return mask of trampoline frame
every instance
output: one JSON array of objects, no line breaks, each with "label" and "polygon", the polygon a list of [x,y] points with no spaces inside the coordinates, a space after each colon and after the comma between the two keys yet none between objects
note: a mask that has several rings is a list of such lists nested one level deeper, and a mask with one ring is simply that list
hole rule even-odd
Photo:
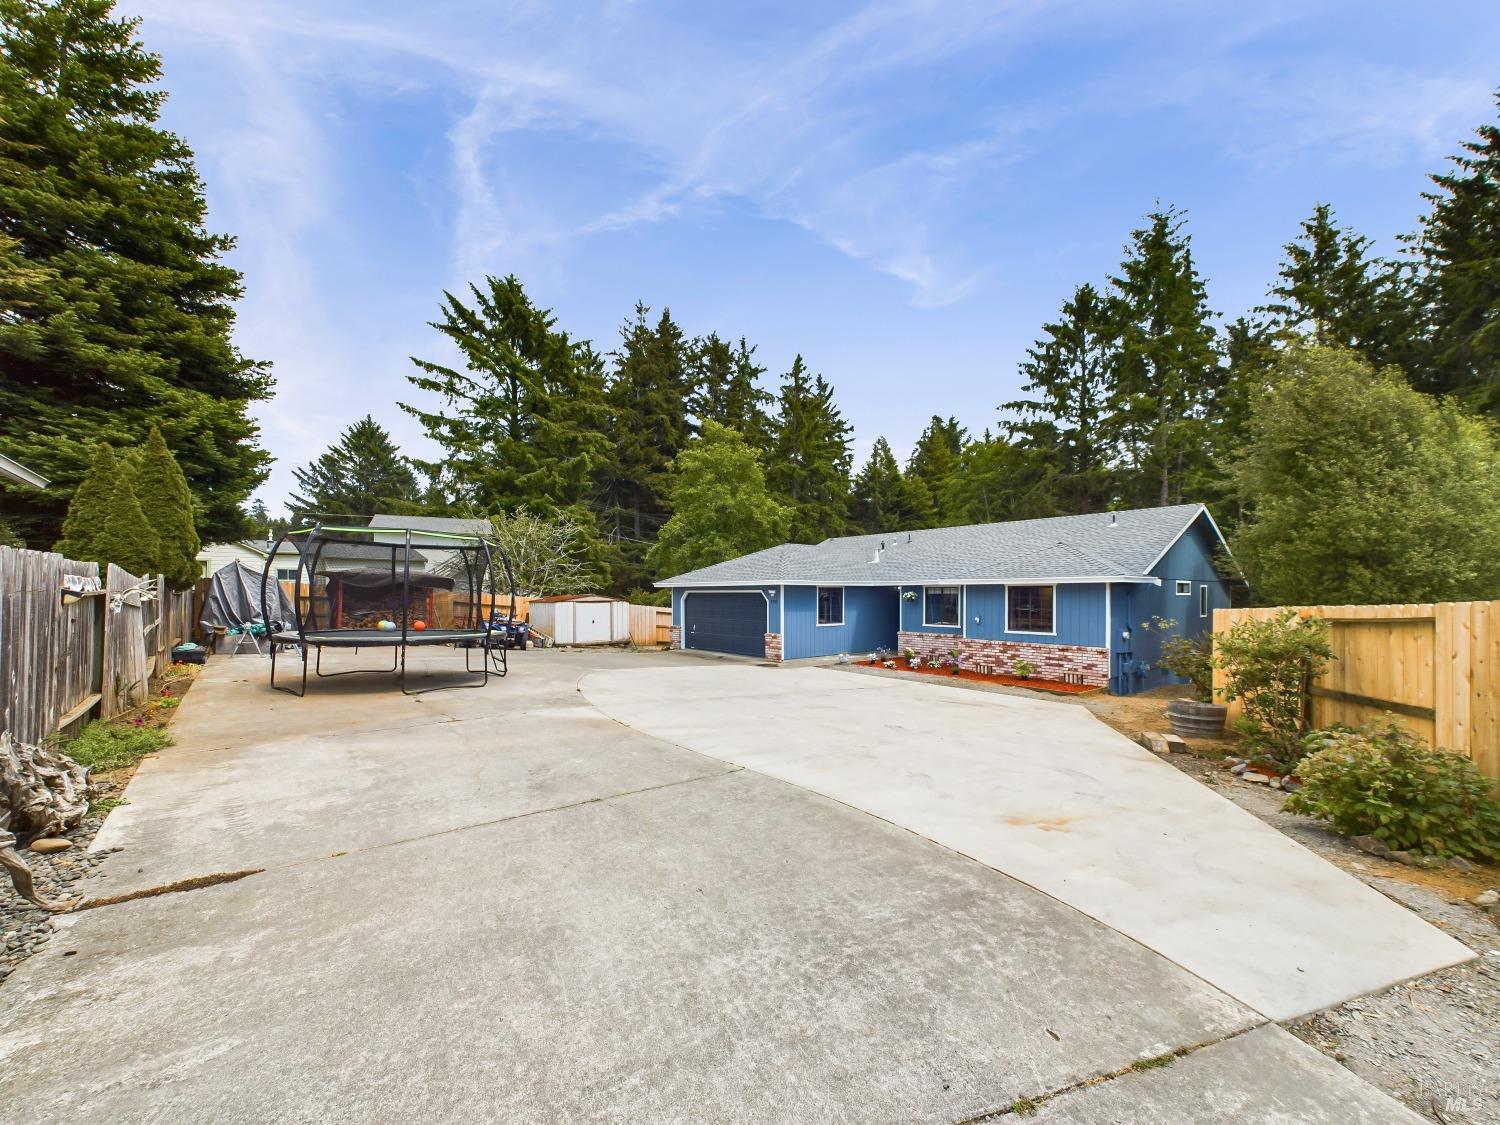
[{"label": "trampoline frame", "polygon": [[[281,534],[268,554],[262,575],[261,607],[270,645],[270,688],[301,698],[306,695],[310,649],[314,650],[313,673],[320,678],[367,674],[397,674],[402,694],[414,696],[442,690],[485,687],[491,677],[502,678],[508,674],[508,659],[503,637],[484,616],[483,598],[486,577],[491,591],[497,589],[497,563],[503,567],[510,598],[508,620],[515,617],[515,581],[510,561],[501,548],[483,535],[427,531],[408,527],[369,527],[325,526],[321,522]],[[313,579],[325,549],[330,544],[387,547],[391,550],[391,578],[394,585],[398,552],[401,556],[401,606],[399,630],[349,630],[362,634],[357,639],[337,640],[338,630],[318,628]],[[442,636],[408,628],[412,609],[411,560],[414,533],[421,539],[453,540],[460,554],[473,598],[473,619],[471,627],[441,630]],[[406,658],[407,648],[449,645],[464,650],[466,680],[416,689],[408,688]],[[281,544],[306,536],[305,545],[298,545],[298,565],[292,602],[293,622],[272,621],[265,592]],[[323,648],[391,648],[393,661],[390,668],[359,668],[327,673],[320,671]],[[301,655],[301,679],[299,688],[276,684],[277,650],[289,646],[297,647]],[[344,538],[349,535],[371,536],[380,533],[403,533],[403,542],[381,543],[368,538]],[[304,585],[308,592],[308,614],[303,615],[300,592]],[[474,669],[472,657],[476,647],[482,653],[479,669]]]}]

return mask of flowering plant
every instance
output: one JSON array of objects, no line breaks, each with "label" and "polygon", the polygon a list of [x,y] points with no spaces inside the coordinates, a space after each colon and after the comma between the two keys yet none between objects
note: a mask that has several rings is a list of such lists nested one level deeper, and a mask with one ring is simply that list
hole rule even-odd
[{"label": "flowering plant", "polygon": [[901,596],[903,601],[913,602],[917,600],[917,594],[915,590],[905,590]]}]

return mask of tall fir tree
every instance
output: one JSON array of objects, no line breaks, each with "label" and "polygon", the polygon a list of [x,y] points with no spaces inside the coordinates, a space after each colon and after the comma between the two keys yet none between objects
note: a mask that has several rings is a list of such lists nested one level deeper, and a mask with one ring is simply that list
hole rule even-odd
[{"label": "tall fir tree", "polygon": [[848,530],[857,533],[873,533],[911,530],[934,526],[935,518],[930,491],[920,479],[902,472],[886,439],[880,436],[874,443],[869,459],[855,476],[850,486]]},{"label": "tall fir tree", "polygon": [[307,466],[292,471],[299,490],[288,499],[287,506],[295,521],[304,522],[312,518],[341,517],[367,518],[379,512],[416,504],[422,496],[415,472],[396,447],[388,432],[368,415],[346,429],[335,444]]},{"label": "tall fir tree", "polygon": [[1278,272],[1279,282],[1269,291],[1273,301],[1258,311],[1269,314],[1282,332],[1303,336],[1316,345],[1345,347],[1361,352],[1378,366],[1409,360],[1418,327],[1407,267],[1370,256],[1371,240],[1337,224],[1330,204],[1317,204],[1311,217],[1303,221],[1299,237],[1284,246],[1285,256]]},{"label": "tall fir tree", "polygon": [[1147,225],[1133,232],[1119,274],[1112,278],[1111,317],[1118,326],[1119,340],[1112,372],[1110,409],[1104,430],[1129,469],[1121,481],[1121,498],[1131,503],[1165,505],[1185,500],[1184,482],[1203,467],[1206,418],[1221,381],[1216,335],[1211,325],[1204,284],[1196,269],[1182,211],[1160,208],[1147,216]]},{"label": "tall fir tree", "polygon": [[112,563],[139,577],[147,577],[160,571],[161,552],[159,537],[145,515],[133,485],[134,472],[126,466],[107,443],[100,442],[96,446],[89,470],[75,490],[63,526],[63,537],[53,549],[74,560],[99,563],[101,570]]},{"label": "tall fir tree", "polygon": [[1059,459],[1055,450],[1015,441],[1003,435],[996,436],[987,431],[978,438],[965,442],[949,492],[949,501],[956,523],[986,523],[1058,515],[1055,480]]},{"label": "tall fir tree", "polygon": [[1053,460],[1051,479],[1058,512],[1072,514],[1104,510],[1112,499],[1114,486],[1110,448],[1106,433],[1112,397],[1112,379],[1119,366],[1118,333],[1108,302],[1091,284],[1084,284],[1063,304],[1059,320],[1044,325],[1044,337],[1031,347],[1020,369],[1026,381],[1021,390],[1027,397],[1003,404],[1002,409],[1017,412],[1020,417],[1008,427],[1018,443],[1034,457]]},{"label": "tall fir tree", "polygon": [[201,545],[195,526],[192,496],[183,473],[157,427],[152,426],[135,469],[134,492],[142,501],[146,518],[156,532],[159,545],[158,563],[169,584],[179,590],[191,587],[201,575],[201,567],[196,557]]},{"label": "tall fir tree", "polygon": [[601,523],[612,545],[612,584],[617,593],[646,586],[650,573],[644,556],[669,515],[674,461],[691,436],[688,407],[690,347],[684,333],[665,309],[654,324],[648,320],[649,308],[638,302],[633,319],[624,323],[607,394],[611,453],[599,473],[597,500]]},{"label": "tall fir tree", "polygon": [[[1431,177],[1435,190],[1423,194],[1430,207],[1413,241],[1422,269],[1420,288],[1431,338],[1426,365],[1412,365],[1415,385],[1434,393],[1455,393],[1490,413],[1500,413],[1500,125],[1489,121],[1478,127],[1476,138],[1464,142],[1449,171]],[[1499,91],[1494,98],[1500,108]]]},{"label": "tall fir tree", "polygon": [[[443,461],[417,465],[456,492],[459,504],[491,515],[521,507],[541,513],[582,505],[591,493],[593,478],[607,457],[602,363],[587,344],[575,344],[557,325],[551,311],[535,306],[514,274],[501,279],[487,276],[483,287],[471,285],[468,302],[445,292],[441,318],[431,324],[454,345],[464,362],[461,367],[412,358],[420,373],[407,376],[413,385],[438,397],[439,407],[402,403],[444,452]],[[414,479],[404,493],[421,502],[424,498]]]},{"label": "tall fir tree", "polygon": [[709,420],[704,420],[700,434],[677,455],[670,500],[674,510],[649,553],[647,563],[658,577],[667,577],[730,559],[785,542],[792,510],[769,494],[759,456],[738,431]]},{"label": "tall fir tree", "polygon": [[949,499],[962,448],[968,433],[953,416],[945,420],[934,414],[914,447],[905,471],[905,481],[911,491],[925,493],[927,510],[922,526],[946,525],[954,522]]},{"label": "tall fir tree", "polygon": [[690,354],[688,378],[691,389],[688,404],[690,412],[700,422],[711,420],[741,433],[753,448],[764,451],[769,432],[767,408],[775,398],[757,382],[766,369],[754,361],[754,350],[743,337],[735,347],[715,334],[694,341]]},{"label": "tall fir tree", "polygon": [[791,536],[795,542],[814,542],[844,533],[850,470],[850,427],[834,403],[833,390],[822,375],[810,376],[799,354],[783,379],[778,398],[778,412],[772,424],[771,452],[767,472],[769,486],[792,506]]},{"label": "tall fir tree", "polygon": [[243,532],[241,502],[266,475],[269,457],[258,445],[248,406],[271,391],[267,367],[244,357],[230,340],[241,276],[221,260],[233,241],[207,229],[203,188],[186,143],[156,126],[162,102],[160,62],[136,38],[138,20],[114,18],[112,0],[0,0],[0,284],[8,291],[0,329],[1,450],[52,479],[47,491],[0,488],[8,516],[29,540],[46,543],[58,537],[69,497],[85,474],[97,440],[136,448],[157,423],[185,471],[208,539],[224,539]]}]

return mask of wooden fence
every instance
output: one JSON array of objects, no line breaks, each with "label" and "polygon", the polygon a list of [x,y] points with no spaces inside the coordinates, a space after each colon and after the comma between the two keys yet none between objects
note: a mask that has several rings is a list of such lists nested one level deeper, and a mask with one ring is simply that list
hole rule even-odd
[{"label": "wooden fence", "polygon": [[[1430,744],[1468,755],[1485,775],[1500,778],[1500,696],[1495,678],[1500,674],[1500,602],[1458,602],[1454,603],[1294,607],[1300,615],[1322,617],[1330,622],[1330,644],[1336,658],[1327,673],[1311,684],[1309,701],[1314,726],[1338,723],[1357,725],[1389,713]],[[1216,610],[1213,619],[1216,635],[1247,619],[1268,619],[1286,607]],[[1222,686],[1223,672],[1215,673],[1215,690]],[[1230,704],[1231,717],[1239,706]]]},{"label": "wooden fence", "polygon": [[631,644],[640,647],[648,647],[660,644],[664,645],[670,643],[671,608],[630,604],[629,609],[629,631]]},{"label": "wooden fence", "polygon": [[193,592],[172,593],[159,576],[144,581],[113,565],[107,568],[102,589],[63,603],[64,576],[99,579],[98,565],[68,560],[59,554],[0,548],[0,728],[21,742],[38,743],[58,731],[69,733],[91,717],[109,718],[135,706],[146,697],[150,676],[168,667],[171,647],[190,636],[194,618]]}]

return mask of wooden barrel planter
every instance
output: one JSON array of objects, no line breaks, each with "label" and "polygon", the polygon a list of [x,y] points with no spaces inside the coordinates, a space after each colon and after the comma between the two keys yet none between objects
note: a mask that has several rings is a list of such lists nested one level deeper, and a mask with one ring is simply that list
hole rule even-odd
[{"label": "wooden barrel planter", "polygon": [[1227,709],[1226,705],[1183,699],[1169,701],[1166,711],[1169,723],[1173,732],[1183,737],[1214,738],[1222,736],[1226,719]]}]

